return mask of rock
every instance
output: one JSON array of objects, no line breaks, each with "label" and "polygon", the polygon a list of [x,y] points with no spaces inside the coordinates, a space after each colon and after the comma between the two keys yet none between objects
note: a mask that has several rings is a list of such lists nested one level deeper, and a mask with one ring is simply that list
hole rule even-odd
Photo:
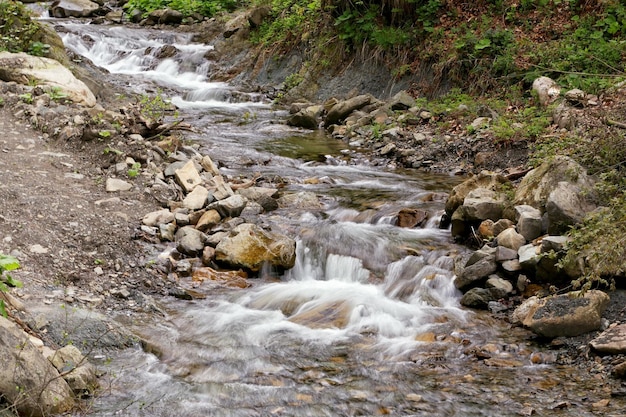
[{"label": "rock", "polygon": [[185,191],[187,193],[191,192],[195,187],[202,183],[202,180],[196,167],[193,161],[189,160],[180,168],[175,170],[175,177],[177,182]]},{"label": "rock", "polygon": [[216,200],[222,200],[234,195],[235,194],[231,187],[226,183],[221,175],[214,175],[208,183],[208,187],[213,190],[213,195]]},{"label": "rock", "polygon": [[504,205],[504,201],[498,197],[495,191],[485,188],[479,187],[468,192],[462,204],[464,219],[466,221],[480,221],[488,219],[495,221],[499,220],[502,214]]},{"label": "rock", "polygon": [[509,281],[502,278],[496,275],[490,275],[486,282],[485,288],[490,289],[495,289],[501,292],[499,298],[513,293],[514,287],[513,289],[513,284]]},{"label": "rock", "polygon": [[320,114],[321,116],[322,106],[311,106],[304,109],[294,114],[287,119],[287,124],[291,126],[299,127],[313,130],[318,129],[321,123]]},{"label": "rock", "polygon": [[571,104],[578,107],[583,107],[586,103],[587,96],[585,92],[579,89],[572,89],[567,91],[564,95],[565,99]]},{"label": "rock", "polygon": [[590,342],[590,346],[596,351],[601,354],[609,354],[613,355],[624,354],[626,353],[626,324],[620,324],[606,330]]},{"label": "rock", "polygon": [[223,34],[224,38],[229,38],[233,36],[236,32],[242,31],[248,28],[249,26],[248,18],[244,14],[240,14],[226,22]]},{"label": "rock", "polygon": [[74,399],[71,389],[65,380],[60,377],[59,373],[34,345],[30,342],[27,334],[12,322],[0,316],[0,394],[10,407],[15,409],[20,415],[37,417],[46,415],[63,413],[71,409],[74,405]]},{"label": "rock", "polygon": [[120,179],[114,178],[107,178],[105,186],[105,190],[108,192],[113,192],[128,191],[134,186],[130,183]]},{"label": "rock", "polygon": [[161,241],[174,241],[175,239],[175,234],[177,227],[176,223],[172,222],[173,223],[160,224],[159,227],[159,232],[158,234]]},{"label": "rock", "polygon": [[507,247],[502,246],[498,246],[496,249],[495,255],[495,259],[497,262],[501,262],[509,260],[517,259],[518,257],[518,251]]},{"label": "rock", "polygon": [[221,221],[221,217],[218,211],[214,209],[210,209],[205,212],[200,218],[197,222],[195,226],[197,230],[204,231],[209,230],[215,226]]},{"label": "rock", "polygon": [[504,296],[502,291],[500,289],[492,288],[472,288],[463,295],[460,301],[461,305],[472,308],[486,310],[488,309],[489,302],[496,301]]},{"label": "rock", "polygon": [[182,168],[187,164],[188,160],[183,160],[185,161],[176,161],[167,165],[164,170],[163,173],[165,177],[171,177],[175,175],[176,171],[177,170]]},{"label": "rock", "polygon": [[180,24],[182,21],[184,16],[181,12],[168,8],[155,10],[149,13],[147,20],[151,23],[164,24],[173,25]]},{"label": "rock", "polygon": [[398,213],[397,217],[396,226],[400,227],[409,228],[413,228],[422,225],[428,217],[428,213],[424,210],[419,209],[403,208]]},{"label": "rock", "polygon": [[571,107],[569,107],[565,102],[561,102],[553,111],[552,117],[554,123],[561,129],[572,130],[576,127],[577,121],[576,114]]},{"label": "rock", "polygon": [[522,235],[527,241],[533,240],[542,235],[542,215],[539,210],[529,205],[519,205],[514,207],[516,213],[517,229],[518,233]]},{"label": "rock", "polygon": [[523,269],[534,272],[537,264],[539,260],[539,248],[532,244],[522,245],[518,250],[519,262]]},{"label": "rock", "polygon": [[514,201],[514,205],[529,205],[538,209],[542,212],[546,212],[546,203],[552,191],[556,189],[559,183],[565,181],[577,186],[580,193],[592,198],[595,195],[593,182],[587,175],[586,170],[570,158],[565,156],[557,156],[534,169],[524,176],[516,190]]},{"label": "rock", "polygon": [[176,232],[175,239],[177,245],[176,248],[180,253],[194,257],[202,253],[204,247],[205,235],[200,231],[191,226],[186,226],[181,228]]},{"label": "rock", "polygon": [[100,6],[98,3],[87,0],[64,0],[52,3],[49,9],[49,15],[56,18],[77,17],[79,18],[84,17],[90,17],[95,15],[100,10]]},{"label": "rock", "polygon": [[58,88],[60,92],[66,94],[67,98],[78,104],[88,107],[94,107],[97,103],[95,96],[87,86],[73,75],[71,71],[57,61],[49,58],[34,56],[23,53],[18,53],[0,52],[0,80],[9,82],[14,81],[21,84],[28,85],[34,83],[40,86],[46,86],[50,88]]},{"label": "rock", "polygon": [[319,209],[323,207],[319,200],[316,194],[312,192],[303,191],[293,194],[286,194],[282,196],[278,199],[278,204],[280,208],[287,208],[310,209]]},{"label": "rock", "polygon": [[540,250],[541,253],[548,253],[552,251],[558,253],[564,251],[566,244],[572,239],[567,236],[546,236],[541,239]]},{"label": "rock", "polygon": [[478,188],[482,188],[494,191],[501,189],[502,185],[510,183],[504,176],[486,171],[484,171],[479,174],[466,180],[453,188],[446,202],[445,207],[446,214],[451,217],[454,212],[463,204],[465,199],[470,192]]},{"label": "rock", "polygon": [[285,236],[268,232],[253,224],[245,223],[234,228],[232,232],[217,245],[215,259],[234,268],[243,268],[258,272],[262,266],[267,263],[273,266],[288,269],[294,266],[296,257],[295,250],[295,241]]},{"label": "rock", "polygon": [[571,337],[597,330],[601,327],[602,314],[608,305],[609,297],[606,293],[596,290],[589,290],[582,295],[581,292],[571,292],[567,294],[540,299],[528,300],[520,305],[514,314],[521,319],[522,324],[541,336],[552,338],[559,337]]},{"label": "rock", "polygon": [[501,232],[496,238],[498,245],[517,251],[526,243],[526,239],[513,228],[511,227]]},{"label": "rock", "polygon": [[402,111],[407,110],[415,105],[415,100],[409,93],[403,90],[394,95],[394,96],[389,102],[389,106],[392,111],[396,111],[400,110]]},{"label": "rock", "polygon": [[92,394],[98,386],[95,369],[75,346],[71,345],[67,345],[53,353],[47,358],[59,372],[64,373],[63,377],[68,383],[73,392],[79,396]]},{"label": "rock", "polygon": [[367,95],[360,95],[350,99],[336,103],[329,110],[325,120],[325,125],[328,126],[335,124],[343,120],[351,113],[371,103],[371,96]]},{"label": "rock", "polygon": [[213,203],[208,206],[209,209],[215,209],[219,213],[222,218],[231,218],[238,217],[241,213],[247,204],[247,200],[242,196],[238,194],[229,197],[220,201]]},{"label": "rock", "polygon": [[200,163],[203,169],[208,173],[214,176],[220,175],[219,170],[217,166],[209,156],[205,155],[201,159]]},{"label": "rock", "polygon": [[456,288],[462,291],[466,291],[470,288],[478,285],[488,276],[497,271],[497,264],[495,260],[495,250],[483,248],[478,251],[474,252],[456,278],[454,282]]},{"label": "rock", "polygon": [[329,301],[325,302],[315,303],[310,307],[298,312],[288,318],[289,321],[311,328],[317,329],[324,328],[333,328],[338,329],[345,328],[349,322],[352,309],[351,304],[347,301]]},{"label": "rock", "polygon": [[583,194],[585,191],[575,184],[567,182],[559,182],[556,186],[550,193],[546,202],[546,210],[548,221],[548,233],[553,235],[567,232],[571,226],[581,223],[586,214],[593,210],[597,207]]},{"label": "rock", "polygon": [[194,282],[201,282],[209,280],[231,288],[246,288],[250,286],[250,283],[247,279],[247,273],[241,270],[235,271],[218,271],[209,267],[203,267],[201,268],[197,268],[193,271],[192,278]]},{"label": "rock", "polygon": [[492,239],[495,235],[493,230],[494,226],[494,221],[490,219],[486,219],[481,222],[477,229],[477,233],[480,238],[488,240]]},{"label": "rock", "polygon": [[170,223],[175,221],[175,215],[167,209],[163,209],[161,210],[155,211],[147,214],[143,217],[142,222],[145,226],[154,227],[164,224]]},{"label": "rock", "polygon": [[385,156],[383,155],[388,155],[394,152],[397,148],[396,144],[392,142],[387,144],[378,150],[379,154]]},{"label": "rock", "polygon": [[209,197],[209,192],[204,186],[198,185],[185,197],[182,203],[183,207],[192,210],[197,210],[203,208],[207,202]]},{"label": "rock", "polygon": [[511,220],[507,219],[501,219],[497,221],[496,221],[493,226],[493,230],[494,236],[498,236],[501,232],[515,225],[514,224]]},{"label": "rock", "polygon": [[559,97],[560,93],[560,88],[556,82],[549,77],[541,76],[533,81],[532,89],[537,95],[539,101],[541,105],[546,106],[552,103]]},{"label": "rock", "polygon": [[489,126],[492,120],[490,117],[479,117],[475,119],[474,119],[470,125],[470,126],[472,130],[470,131],[477,131],[485,129]]}]

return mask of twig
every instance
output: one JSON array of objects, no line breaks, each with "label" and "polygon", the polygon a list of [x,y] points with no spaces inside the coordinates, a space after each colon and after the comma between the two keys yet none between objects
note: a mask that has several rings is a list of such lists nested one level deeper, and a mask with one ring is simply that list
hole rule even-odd
[{"label": "twig", "polygon": [[626,129],[626,123],[620,122],[606,118],[604,120],[607,125],[612,126],[618,127],[624,129]]}]

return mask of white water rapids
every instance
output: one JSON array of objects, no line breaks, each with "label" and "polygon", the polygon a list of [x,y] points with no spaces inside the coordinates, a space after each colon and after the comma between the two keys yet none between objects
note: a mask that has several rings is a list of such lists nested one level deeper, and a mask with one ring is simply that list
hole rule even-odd
[{"label": "white water rapids", "polygon": [[[205,284],[196,289],[207,293],[206,300],[165,300],[160,306],[167,316],[153,315],[149,323],[129,317],[125,321],[144,341],[145,350],[133,349],[114,355],[110,363],[100,365],[108,371],[101,394],[87,414],[100,416],[329,416],[415,415],[426,416],[515,416],[530,403],[541,416],[551,412],[555,396],[537,386],[546,378],[563,378],[560,396],[572,393],[574,403],[585,385],[565,376],[570,370],[534,365],[527,360],[531,348],[518,342],[509,345],[501,335],[508,330],[459,307],[460,294],[453,286],[454,255],[463,249],[452,245],[448,231],[436,228],[445,193],[458,180],[373,166],[356,150],[321,133],[306,133],[274,122],[285,114],[259,95],[239,92],[227,84],[210,82],[210,71],[217,63],[205,59],[212,46],[191,43],[189,35],[153,30],[64,23],[63,41],[69,48],[120,78],[132,93],[162,90],[201,133],[192,136],[214,160],[223,162],[222,173],[235,176],[256,173],[288,179],[287,192],[311,191],[322,197],[324,208],[280,211],[261,219],[298,238],[296,266],[284,275],[251,280],[252,287],[244,290]],[[403,229],[393,225],[398,210],[407,207],[427,210],[431,215],[425,228]],[[475,361],[466,348],[488,342],[500,347],[492,353],[517,365],[489,367]],[[575,407],[577,417],[594,415],[586,407]],[[160,53],[174,46],[174,56],[158,59]]]}]

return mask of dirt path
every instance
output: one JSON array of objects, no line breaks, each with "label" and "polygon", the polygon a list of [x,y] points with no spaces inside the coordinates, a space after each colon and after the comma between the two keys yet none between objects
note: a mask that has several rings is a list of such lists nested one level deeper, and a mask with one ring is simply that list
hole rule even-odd
[{"label": "dirt path", "polygon": [[145,268],[146,259],[144,251],[151,248],[132,238],[143,214],[158,208],[152,198],[143,195],[139,179],[129,192],[106,193],[104,175],[89,153],[71,148],[71,143],[50,142],[41,134],[11,114],[11,108],[0,107],[0,252],[15,255],[23,267],[12,275],[24,282],[24,287],[13,291],[22,301],[51,303],[55,300],[73,305],[98,306],[115,310],[135,306],[136,302],[132,299],[138,288],[143,291],[151,286],[155,275]]}]

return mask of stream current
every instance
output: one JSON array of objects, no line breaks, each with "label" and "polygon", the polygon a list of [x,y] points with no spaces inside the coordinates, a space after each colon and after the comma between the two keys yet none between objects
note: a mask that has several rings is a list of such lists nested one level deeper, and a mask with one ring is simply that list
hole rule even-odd
[{"label": "stream current", "polygon": [[[189,301],[167,299],[160,305],[167,317],[155,315],[153,322],[124,321],[144,342],[145,349],[128,349],[99,365],[107,371],[101,392],[87,414],[96,416],[373,416],[377,415],[418,416],[618,415],[626,407],[624,401],[616,397],[599,411],[593,404],[609,396],[586,370],[556,364],[556,354],[534,344],[527,332],[459,306],[460,293],[453,287],[453,256],[465,249],[453,245],[448,231],[436,228],[447,193],[459,179],[397,169],[371,160],[356,147],[330,138],[322,132],[304,132],[282,124],[287,112],[276,110],[260,95],[238,91],[227,84],[206,81],[215,63],[204,58],[212,46],[192,43],[189,35],[172,32],[63,22],[65,46],[111,72],[111,76],[133,93],[161,90],[179,109],[181,119],[193,124],[196,133],[187,135],[220,165],[224,175],[250,177],[254,171],[266,178],[284,178],[284,191],[294,193],[312,192],[321,197],[322,209],[278,210],[260,220],[297,239],[297,265],[281,277],[269,272],[244,289],[202,284],[208,298]],[[401,208],[425,209],[431,215],[424,228],[406,229],[393,226],[396,215]],[[163,46],[175,46],[177,53],[172,58],[156,59]]]}]

